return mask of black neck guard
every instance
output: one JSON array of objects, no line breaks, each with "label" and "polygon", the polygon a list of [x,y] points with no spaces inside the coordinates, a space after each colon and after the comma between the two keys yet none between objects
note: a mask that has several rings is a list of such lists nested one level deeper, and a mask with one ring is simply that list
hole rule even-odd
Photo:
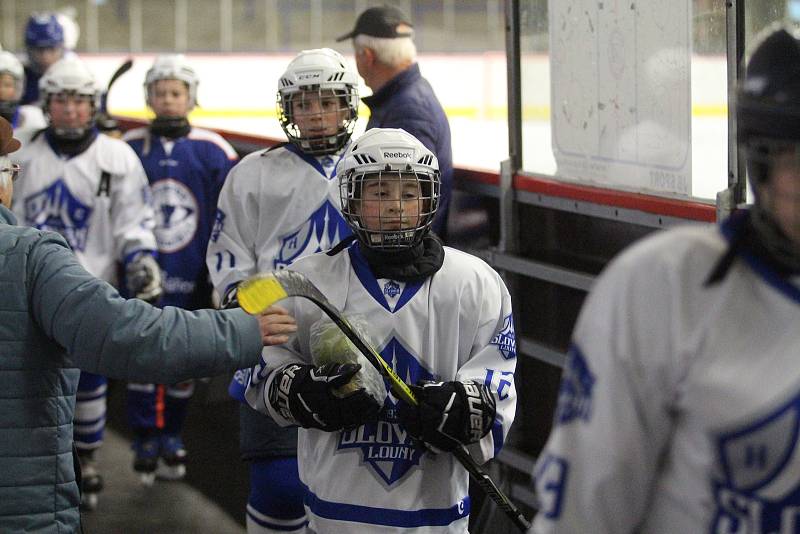
[{"label": "black neck guard", "polygon": [[397,251],[387,251],[372,249],[361,244],[360,250],[367,261],[375,277],[379,279],[384,278],[405,282],[414,282],[427,279],[439,270],[443,264],[444,258],[444,252],[442,242],[435,235],[429,234],[417,245],[411,248]]},{"label": "black neck guard", "polygon": [[81,153],[88,149],[98,135],[98,131],[94,128],[89,128],[81,137],[73,139],[71,138],[64,138],[56,136],[52,128],[48,128],[45,132],[47,138],[51,145],[58,153],[71,157]]},{"label": "black neck guard", "polygon": [[779,275],[785,277],[800,274],[800,255],[796,252],[796,248],[767,213],[758,207],[754,207],[735,214],[723,225],[729,225],[731,229],[729,244],[725,253],[719,260],[706,280],[704,285],[711,286],[724,279],[737,255],[744,252],[758,259]]},{"label": "black neck guard", "polygon": [[155,117],[148,128],[152,135],[165,137],[171,139],[175,139],[185,137],[191,131],[191,126],[186,117]]}]

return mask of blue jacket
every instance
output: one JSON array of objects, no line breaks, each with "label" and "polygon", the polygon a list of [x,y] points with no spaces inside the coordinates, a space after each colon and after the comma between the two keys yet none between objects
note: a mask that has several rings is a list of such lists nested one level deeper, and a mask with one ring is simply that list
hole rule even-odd
[{"label": "blue jacket", "polygon": [[0,310],[0,532],[69,533],[79,531],[79,495],[72,455],[72,423],[79,372],[83,370],[122,379],[146,382],[173,383],[192,377],[210,376],[257,364],[262,346],[257,321],[240,310],[187,312],[176,308],[157,309],[137,300],[123,300],[112,286],[90,275],[80,265],[61,235],[18,226],[12,212],[0,205],[0,285],[3,294]]},{"label": "blue jacket", "polygon": [[432,230],[443,237],[452,187],[453,173],[451,139],[450,127],[444,111],[429,82],[421,76],[419,66],[415,63],[387,83],[372,95],[361,99],[370,109],[371,115],[366,128],[401,128],[414,136],[437,156],[441,173],[441,192],[440,205]]}]

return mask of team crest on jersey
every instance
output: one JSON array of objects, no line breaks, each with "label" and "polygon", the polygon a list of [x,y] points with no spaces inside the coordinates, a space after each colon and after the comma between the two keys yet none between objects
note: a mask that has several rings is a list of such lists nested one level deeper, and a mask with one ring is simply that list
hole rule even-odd
[{"label": "team crest on jersey", "polygon": [[277,256],[273,261],[274,269],[283,269],[299,258],[330,249],[350,233],[349,228],[339,212],[327,199],[299,228],[279,238],[281,245]]},{"label": "team crest on jersey", "polygon": [[[422,454],[414,445],[411,438],[400,424],[397,412],[397,407],[400,401],[389,392],[377,423],[370,423],[349,431],[342,431],[339,438],[338,450],[354,449],[359,451],[362,457],[362,461],[370,467],[372,472],[386,484],[390,486],[402,479],[414,466],[418,465]],[[420,380],[430,380],[434,378],[403,345],[394,335],[380,353],[384,360],[391,365],[398,375],[408,383],[415,383]]]},{"label": "team crest on jersey", "polygon": [[152,193],[156,214],[156,225],[155,234],[160,252],[172,253],[180,250],[190,243],[195,236],[198,226],[198,203],[193,193],[185,184],[173,179],[163,179],[152,184]]},{"label": "team crest on jersey", "polygon": [[800,448],[798,442],[800,431],[800,393],[781,406],[755,420],[728,429],[716,437],[717,458],[716,467],[712,476],[712,485],[716,510],[710,532],[756,532],[771,533],[798,532],[800,528],[800,480],[797,475],[800,471]]},{"label": "team crest on jersey", "polygon": [[514,327],[512,314],[510,314],[504,318],[504,322],[502,330],[492,339],[490,343],[497,346],[498,350],[505,359],[512,359],[516,357],[516,344]]},{"label": "team crest on jersey", "polygon": [[573,345],[570,349],[564,371],[562,376],[557,405],[555,419],[558,424],[564,424],[577,419],[587,421],[591,418],[592,395],[596,379],[590,370],[587,361],[579,348]]},{"label": "team crest on jersey", "polygon": [[385,284],[384,289],[384,294],[390,298],[394,298],[399,295],[401,291],[400,286],[397,282],[390,280]]},{"label": "team crest on jersey", "polygon": [[218,239],[224,228],[224,224],[226,217],[226,215],[221,209],[217,208],[211,233],[210,238],[212,242],[217,242]]},{"label": "team crest on jersey", "polygon": [[93,209],[80,201],[70,190],[61,177],[46,188],[27,197],[24,201],[25,220],[27,225],[42,230],[54,231],[62,235],[75,251],[85,251],[89,227],[89,222]]}]

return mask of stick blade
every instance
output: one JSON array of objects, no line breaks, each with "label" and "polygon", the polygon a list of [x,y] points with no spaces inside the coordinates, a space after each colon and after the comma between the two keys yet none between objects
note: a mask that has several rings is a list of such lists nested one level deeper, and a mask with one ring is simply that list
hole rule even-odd
[{"label": "stick blade", "polygon": [[241,308],[251,315],[256,315],[261,313],[275,303],[288,297],[287,292],[273,273],[263,273],[252,276],[241,283],[237,290],[237,295]]}]

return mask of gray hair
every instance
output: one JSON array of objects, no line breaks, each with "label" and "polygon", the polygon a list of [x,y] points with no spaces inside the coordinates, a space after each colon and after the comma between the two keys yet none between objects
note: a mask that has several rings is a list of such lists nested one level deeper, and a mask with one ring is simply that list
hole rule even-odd
[{"label": "gray hair", "polygon": [[411,37],[385,38],[374,37],[362,34],[358,34],[354,39],[354,46],[357,54],[362,52],[364,48],[372,49],[375,53],[377,60],[382,64],[393,67],[398,67],[408,63],[412,63],[416,61],[416,47]]}]

